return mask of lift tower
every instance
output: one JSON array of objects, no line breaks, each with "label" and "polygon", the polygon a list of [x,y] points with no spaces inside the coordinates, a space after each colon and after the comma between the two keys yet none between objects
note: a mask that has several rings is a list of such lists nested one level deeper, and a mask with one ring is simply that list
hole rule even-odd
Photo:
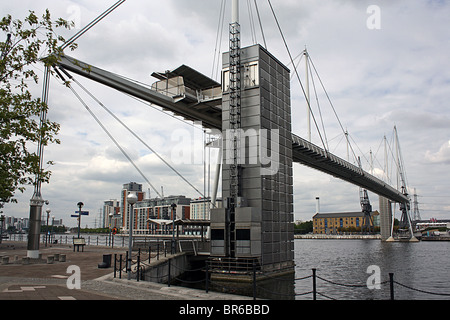
[{"label": "lift tower", "polygon": [[264,48],[258,44],[240,49],[240,33],[238,20],[237,1],[233,1],[233,20],[230,26],[230,51],[223,54],[222,113],[223,160],[222,175],[222,195],[226,203],[226,208],[211,209],[211,258],[212,266],[224,266],[226,270],[242,270],[243,265],[252,267],[253,262],[259,270],[265,271],[293,269],[293,208],[292,147],[289,69]]}]

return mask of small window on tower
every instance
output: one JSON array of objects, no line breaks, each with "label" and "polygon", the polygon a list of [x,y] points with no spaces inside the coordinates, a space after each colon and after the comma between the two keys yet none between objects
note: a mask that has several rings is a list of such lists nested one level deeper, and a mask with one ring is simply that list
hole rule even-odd
[{"label": "small window on tower", "polygon": [[251,62],[253,63],[246,64],[243,66],[244,86],[245,88],[257,86],[259,85],[259,76],[258,63],[256,62]]},{"label": "small window on tower", "polygon": [[224,240],[224,230],[222,229],[211,229],[211,240]]},{"label": "small window on tower", "polygon": [[250,229],[236,229],[236,240],[250,240]]}]

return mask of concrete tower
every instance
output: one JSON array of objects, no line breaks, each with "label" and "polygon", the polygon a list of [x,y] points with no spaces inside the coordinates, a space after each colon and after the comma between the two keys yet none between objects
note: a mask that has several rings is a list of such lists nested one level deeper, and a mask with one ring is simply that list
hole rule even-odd
[{"label": "concrete tower", "polygon": [[[259,45],[239,49],[240,68],[237,76],[240,80],[239,93],[239,114],[233,116],[236,90],[229,79],[233,67],[231,63],[234,58],[229,52],[223,54],[223,87],[222,114],[223,150],[222,194],[226,208],[214,209],[211,213],[211,257],[228,257],[237,263],[248,258],[256,259],[259,267],[264,271],[285,269],[293,267],[293,186],[290,91],[290,71],[265,49]],[[238,188],[233,190],[237,182]]]}]

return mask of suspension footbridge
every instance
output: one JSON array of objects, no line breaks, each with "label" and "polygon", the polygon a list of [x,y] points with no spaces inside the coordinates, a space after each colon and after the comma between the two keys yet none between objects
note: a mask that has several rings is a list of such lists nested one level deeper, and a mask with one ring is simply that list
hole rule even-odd
[{"label": "suspension footbridge", "polygon": [[[152,73],[157,81],[151,85],[146,85],[66,55],[62,56],[55,68],[61,78],[73,73],[89,79],[161,108],[187,120],[201,122],[202,126],[222,132],[223,163],[222,168],[222,194],[225,204],[224,208],[211,210],[211,258],[226,259],[237,264],[247,259],[257,259],[260,270],[292,269],[293,251],[293,183],[292,162],[300,163],[380,195],[381,231],[383,240],[390,236],[392,217],[390,210],[390,202],[397,202],[406,209],[409,203],[407,194],[396,189],[362,169],[293,133],[291,129],[290,88],[290,70],[266,49],[258,44],[242,48],[240,44],[240,33],[238,1],[234,0],[229,35],[229,51],[223,54],[222,77],[224,83],[219,83],[185,65],[169,71]],[[266,158],[252,159],[252,147],[241,140],[240,133],[256,132],[257,141],[267,149]],[[278,170],[266,171],[268,154]]]}]

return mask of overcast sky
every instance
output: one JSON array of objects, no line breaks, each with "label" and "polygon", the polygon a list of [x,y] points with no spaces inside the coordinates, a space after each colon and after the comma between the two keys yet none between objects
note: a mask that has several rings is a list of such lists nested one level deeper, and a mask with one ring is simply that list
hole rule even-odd
[{"label": "overcast sky", "polygon": [[[355,153],[361,157],[364,169],[370,170],[371,149],[376,175],[384,171],[384,134],[392,149],[393,127],[397,126],[409,193],[417,190],[422,219],[450,217],[450,175],[448,171],[450,160],[450,69],[449,64],[450,42],[450,1],[416,1],[272,0],[272,4],[293,58],[297,57],[306,47],[344,128],[348,130]],[[231,1],[226,1],[225,24],[218,29],[222,0],[175,0],[155,1],[128,0],[78,40],[78,49],[68,54],[96,66],[147,84],[154,83],[151,72],[171,70],[185,64],[219,81],[213,63],[221,58],[215,53],[227,51]],[[42,185],[42,196],[50,202],[51,215],[63,219],[64,225],[75,226],[77,221],[69,216],[75,211],[77,202],[82,201],[91,216],[83,217],[82,224],[93,227],[104,200],[119,199],[122,184],[132,181],[142,183],[145,191],[150,187],[102,130],[69,89],[53,77],[50,89],[49,118],[61,124],[60,145],[53,145],[45,149],[45,161],[53,160],[51,183]],[[150,146],[175,167],[203,193],[203,164],[180,164],[176,158],[181,136],[192,137],[194,147],[201,146],[202,132],[191,125],[115,91],[78,76],[76,78]],[[320,197],[321,212],[360,211],[358,187],[294,163],[294,219],[310,220],[315,212],[315,197]],[[118,124],[78,87],[73,85],[158,191],[163,186],[165,195],[177,194],[198,198],[199,194],[177,176],[152,153]],[[79,1],[17,0],[0,2],[0,13],[23,19],[30,9],[41,15],[47,7],[54,18],[60,17],[75,21],[77,28],[63,34],[68,38],[113,4],[114,0]],[[330,151],[343,158],[348,158],[343,133],[316,77],[314,81],[319,99],[320,113],[314,101],[313,112],[323,136],[327,135]],[[267,49],[294,72],[293,68],[267,1],[257,0]],[[298,82],[294,76],[291,82],[292,126],[295,134],[306,138],[306,102]],[[241,1],[242,46],[253,45],[250,21],[253,17],[257,43],[263,43],[253,1]],[[25,193],[16,195],[19,203],[6,205],[3,214],[27,218],[33,189],[29,186]],[[369,193],[373,208],[378,210],[378,195]],[[313,124],[312,142],[323,145]],[[304,83],[304,60],[298,66],[299,75]],[[222,30],[221,46],[216,46],[217,30]],[[41,90],[40,86],[34,89],[38,97]],[[311,83],[311,95],[315,102],[314,90]],[[391,159],[388,171],[394,172]],[[326,132],[322,131],[321,115]],[[215,152],[211,151],[211,159],[215,159]],[[253,10],[249,15],[248,2]]]}]

